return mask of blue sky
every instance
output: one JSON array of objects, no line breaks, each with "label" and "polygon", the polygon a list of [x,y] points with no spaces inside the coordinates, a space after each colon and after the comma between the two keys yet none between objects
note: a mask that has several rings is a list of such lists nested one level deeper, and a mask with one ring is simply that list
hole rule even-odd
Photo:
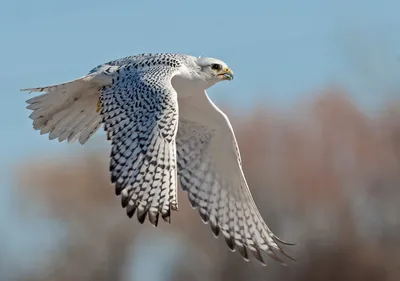
[{"label": "blue sky", "polygon": [[0,119],[2,123],[0,147],[0,222],[11,240],[22,239],[10,244],[13,250],[14,244],[25,245],[24,239],[14,235],[24,229],[18,220],[12,222],[5,212],[11,212],[12,166],[26,159],[59,155],[66,151],[82,149],[78,144],[70,146],[49,140],[32,129],[25,102],[29,96],[18,89],[62,82],[81,76],[97,65],[109,60],[143,52],[177,52],[221,58],[235,71],[235,81],[217,84],[209,92],[216,101],[249,108],[261,99],[266,100],[270,105],[284,108],[290,106],[309,94],[333,83],[345,86],[364,109],[372,111],[385,99],[398,95],[400,71],[400,2],[395,0],[377,1],[360,0],[246,1],[215,1],[211,0],[193,1],[182,0],[136,1],[80,1],[20,0],[8,1],[0,0],[0,75],[1,91]]}]

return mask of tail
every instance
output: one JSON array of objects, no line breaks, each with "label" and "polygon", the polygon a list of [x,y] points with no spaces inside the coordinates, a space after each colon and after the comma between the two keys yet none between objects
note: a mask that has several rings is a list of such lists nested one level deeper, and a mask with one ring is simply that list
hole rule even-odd
[{"label": "tail", "polygon": [[100,94],[98,85],[91,83],[91,76],[87,76],[68,82],[44,87],[21,89],[21,91],[40,92],[47,92],[38,96],[32,98],[26,101],[29,105],[26,108],[33,111],[29,117],[33,120],[33,128],[40,131],[41,135],[49,133],[49,139],[57,139],[61,142],[66,140],[70,143],[78,140],[82,144],[86,143],[91,136],[97,131],[101,124],[101,118],[99,110],[99,98]]}]

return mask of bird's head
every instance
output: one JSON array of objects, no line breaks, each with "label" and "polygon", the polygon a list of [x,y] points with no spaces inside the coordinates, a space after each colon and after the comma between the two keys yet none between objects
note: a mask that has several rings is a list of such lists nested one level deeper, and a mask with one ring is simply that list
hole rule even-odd
[{"label": "bird's head", "polygon": [[234,75],[231,69],[223,61],[213,58],[197,58],[193,56],[187,56],[186,66],[180,69],[180,73],[175,76],[172,82],[173,86],[182,97],[186,93],[193,92],[194,89],[205,90],[221,81],[229,80],[228,81],[233,79]]},{"label": "bird's head", "polygon": [[234,76],[233,72],[232,71],[227,65],[227,64],[220,60],[213,58],[196,58],[195,61],[198,67],[199,71],[199,75],[201,75],[204,79],[212,81],[216,83],[217,82],[227,80],[233,80]]}]

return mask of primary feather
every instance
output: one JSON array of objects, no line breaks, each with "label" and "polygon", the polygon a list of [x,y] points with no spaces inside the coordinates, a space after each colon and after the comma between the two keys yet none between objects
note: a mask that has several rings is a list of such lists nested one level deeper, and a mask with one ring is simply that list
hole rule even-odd
[{"label": "primary feather", "polygon": [[262,218],[252,197],[242,170],[239,150],[231,124],[226,116],[208,97],[205,90],[221,80],[232,79],[234,75],[222,61],[210,58],[197,58],[185,55],[156,53],[136,55],[105,63],[93,69],[84,77],[63,84],[23,90],[46,93],[28,100],[28,109],[32,110],[33,127],[51,138],[71,142],[77,140],[83,145],[93,135],[102,123],[112,144],[110,159],[111,182],[115,184],[115,193],[121,197],[121,203],[130,218],[136,213],[139,222],[143,223],[147,215],[153,225],[158,225],[159,215],[170,223],[171,210],[178,210],[177,191],[178,181],[187,194],[192,206],[197,208],[203,221],[210,224],[213,233],[217,236],[222,233],[231,251],[237,250],[248,261],[248,250],[264,265],[260,251],[266,252],[273,258],[282,262],[276,252],[285,254],[278,243],[290,244],[281,240],[271,232]]}]

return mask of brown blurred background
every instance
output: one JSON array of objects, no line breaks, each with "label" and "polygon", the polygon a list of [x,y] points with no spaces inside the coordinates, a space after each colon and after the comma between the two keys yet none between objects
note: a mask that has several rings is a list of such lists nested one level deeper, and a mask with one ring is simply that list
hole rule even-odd
[{"label": "brown blurred background", "polygon": [[372,116],[360,111],[344,91],[336,88],[318,93],[313,101],[300,104],[285,114],[261,105],[248,113],[225,109],[232,120],[241,150],[245,173],[257,204],[267,223],[279,237],[300,245],[286,248],[287,252],[296,257],[298,262],[288,261],[288,267],[284,267],[266,257],[267,267],[261,267],[254,259],[247,263],[236,253],[231,253],[221,238],[215,239],[208,226],[202,223],[196,211],[190,208],[185,193],[179,193],[180,211],[173,213],[171,225],[163,223],[156,229],[146,222],[143,226],[127,218],[109,182],[108,163],[108,148],[99,148],[58,158],[40,157],[17,166],[15,174],[18,183],[15,191],[21,216],[28,220],[34,217],[51,219],[62,225],[62,234],[53,247],[48,250],[35,250],[32,263],[40,256],[40,263],[14,278],[21,281],[52,280],[62,281],[141,280],[269,280],[306,281],[400,280],[400,101],[390,103]]}]

